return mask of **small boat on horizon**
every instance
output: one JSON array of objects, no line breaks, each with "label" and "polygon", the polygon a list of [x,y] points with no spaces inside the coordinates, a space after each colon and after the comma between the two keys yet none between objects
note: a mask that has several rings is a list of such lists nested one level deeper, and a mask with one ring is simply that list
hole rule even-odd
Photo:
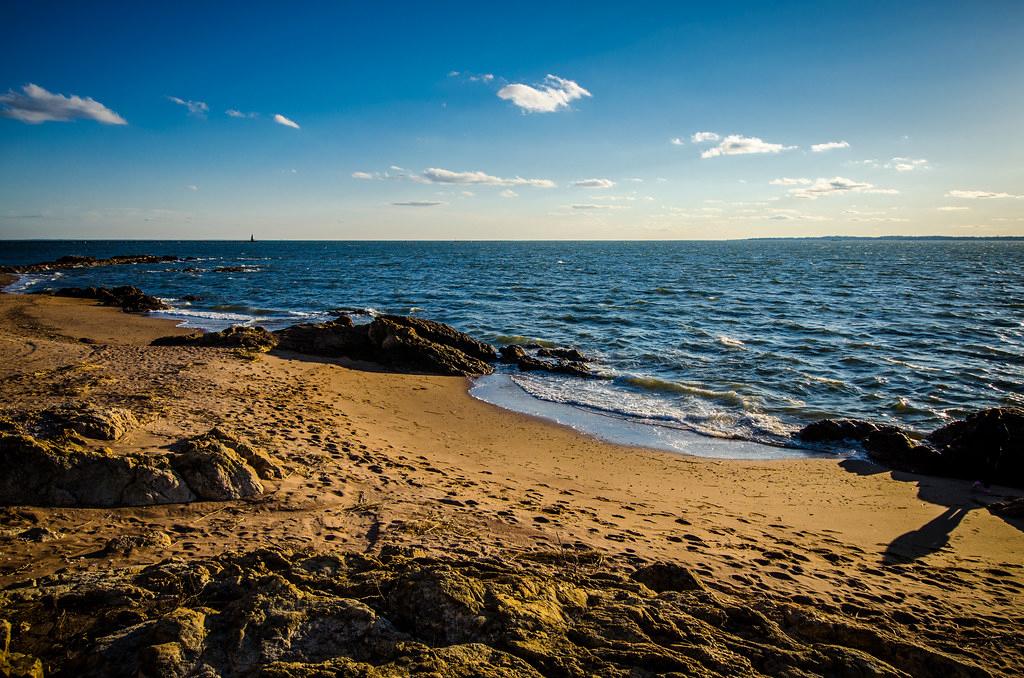
[{"label": "small boat on horizon", "polygon": [[254,235],[255,234],[251,234],[250,238],[250,242],[255,242]]}]

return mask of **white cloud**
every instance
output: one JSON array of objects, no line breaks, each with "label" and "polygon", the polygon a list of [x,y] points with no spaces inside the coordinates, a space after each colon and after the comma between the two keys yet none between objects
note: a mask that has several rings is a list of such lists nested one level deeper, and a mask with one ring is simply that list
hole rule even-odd
[{"label": "white cloud", "polygon": [[786,146],[779,144],[766,142],[757,137],[746,137],[739,135],[729,135],[724,138],[720,144],[703,152],[700,157],[706,159],[720,156],[754,154],[776,154],[783,151],[795,149],[797,146]]},{"label": "white cloud", "polygon": [[199,186],[192,184],[186,186],[187,189],[194,192],[199,190]]},{"label": "white cloud", "polygon": [[819,144],[813,144],[811,147],[812,152],[818,153],[825,152],[830,150],[843,149],[851,147],[847,141],[833,141]]},{"label": "white cloud", "polygon": [[602,178],[593,178],[589,179],[584,179],[573,182],[572,185],[576,187],[592,188],[607,189],[615,186],[615,182],[611,180]]},{"label": "white cloud", "polygon": [[504,198],[509,198],[507,199],[516,198],[520,195],[514,191],[510,189],[506,189],[501,191],[499,195]]},{"label": "white cloud", "polygon": [[936,208],[939,211],[945,212],[949,212],[962,211],[969,210],[970,208],[966,206],[943,206]]},{"label": "white cloud", "polygon": [[209,109],[208,105],[204,102],[200,101],[185,100],[178,97],[168,96],[167,99],[176,104],[186,107],[188,110],[188,115],[204,118]]},{"label": "white cloud", "polygon": [[699,143],[719,141],[720,137],[717,133],[704,131],[695,133],[691,137],[692,143]]},{"label": "white cloud", "polygon": [[295,122],[284,116],[280,114],[275,114],[273,117],[274,122],[278,123],[278,124],[296,129],[300,129],[300,126]]},{"label": "white cloud", "polygon": [[259,117],[259,114],[254,112],[243,112],[236,109],[227,109],[225,112],[227,116],[234,118],[238,118],[253,119]]},{"label": "white cloud", "polygon": [[965,199],[1022,199],[1024,196],[1011,194],[1003,192],[996,192],[976,190],[951,190],[946,193],[946,197]]},{"label": "white cloud", "polygon": [[906,172],[921,169],[929,169],[928,161],[925,159],[916,159],[901,157],[895,157],[883,166],[888,169],[893,169],[900,172]]},{"label": "white cloud", "polygon": [[675,137],[670,140],[670,144],[677,146],[681,146],[685,145],[685,141],[681,138],[679,137]]},{"label": "white cloud", "polygon": [[812,180],[805,178],[795,178],[784,177],[780,178],[774,179],[769,182],[770,185],[785,186],[809,185],[813,183]]},{"label": "white cloud", "polygon": [[498,98],[509,101],[526,112],[552,112],[568,107],[572,101],[586,97],[592,97],[591,93],[573,81],[549,74],[545,78],[544,82],[536,87],[520,83],[512,83],[501,88],[497,93]]},{"label": "white cloud", "polygon": [[577,210],[603,210],[626,209],[626,206],[605,204],[573,204],[570,209]]},{"label": "white cloud", "polygon": [[821,197],[850,193],[881,194],[891,195],[900,193],[893,189],[879,188],[867,182],[859,182],[841,177],[834,177],[830,179],[818,178],[809,184],[796,188],[789,189],[790,194],[797,198],[814,199]]},{"label": "white cloud", "polygon": [[68,121],[76,119],[90,119],[104,124],[119,125],[126,125],[127,121],[115,112],[91,98],[73,95],[69,97],[59,94],[54,94],[30,82],[22,88],[23,93],[19,94],[12,90],[0,96],[0,116],[11,118],[29,124],[38,124],[49,121]]},{"label": "white cloud", "polygon": [[372,180],[376,178],[373,174],[367,172],[361,171],[356,171],[351,174],[351,178],[362,180]]},{"label": "white cloud", "polygon": [[460,172],[439,168],[428,168],[419,175],[408,176],[409,179],[423,183],[462,184],[471,184],[501,186],[531,186],[543,188],[552,188],[556,185],[553,181],[546,179],[529,179],[520,177],[506,178],[489,175],[481,171],[472,171]]},{"label": "white cloud", "polygon": [[404,201],[402,202],[396,202],[390,203],[394,206],[409,207],[432,207],[447,204],[439,201]]}]

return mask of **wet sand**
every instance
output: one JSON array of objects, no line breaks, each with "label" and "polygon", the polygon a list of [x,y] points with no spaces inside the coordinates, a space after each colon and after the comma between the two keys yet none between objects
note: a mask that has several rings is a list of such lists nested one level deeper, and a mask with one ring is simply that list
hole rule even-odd
[{"label": "wet sand", "polygon": [[[997,673],[1024,671],[1020,638],[1024,623],[1024,527],[991,515],[982,505],[993,497],[973,495],[969,482],[894,473],[868,463],[819,459],[754,462],[714,460],[608,444],[541,420],[505,411],[469,397],[464,378],[383,373],[372,367],[278,354],[254,356],[229,350],[147,346],[153,338],[183,331],[171,323],[71,299],[0,294],[0,410],[36,410],[61,402],[90,402],[131,408],[143,422],[140,428],[110,446],[113,452],[158,452],[178,440],[222,425],[261,446],[285,467],[285,476],[257,500],[111,509],[12,507],[0,509],[0,587],[59,572],[91,571],[264,547],[374,553],[397,545],[433,556],[492,557],[565,548],[596,549],[611,559],[685,564],[715,592],[739,598],[790,601],[869,622],[874,618],[902,619],[908,636],[948,652],[961,652]],[[138,549],[126,556],[92,557],[113,536],[155,530],[170,536],[170,544]],[[982,625],[993,646],[958,648],[958,629]],[[61,536],[39,544],[13,537],[31,526],[44,526]],[[1024,494],[998,485],[992,492],[1001,497]]]}]

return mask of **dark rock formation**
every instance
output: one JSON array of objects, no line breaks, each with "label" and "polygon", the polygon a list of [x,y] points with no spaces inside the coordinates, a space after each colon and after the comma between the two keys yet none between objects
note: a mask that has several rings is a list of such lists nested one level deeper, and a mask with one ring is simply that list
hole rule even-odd
[{"label": "dark rock formation", "polygon": [[0,266],[0,272],[9,273],[38,273],[59,270],[82,268],[91,268],[103,266],[144,263],[149,264],[180,260],[174,255],[120,255],[108,258],[97,258],[89,256],[82,256],[68,255],[53,261],[24,265]]},{"label": "dark rock formation", "polygon": [[577,349],[573,348],[560,348],[556,347],[552,348],[542,347],[537,350],[538,357],[545,357],[583,363],[590,362],[594,361],[582,353]]},{"label": "dark rock formation", "polygon": [[[133,286],[121,286],[114,288],[95,287],[83,288],[61,288],[51,293],[55,296],[91,299],[98,300],[102,305],[119,307],[126,312],[145,312],[170,308],[166,304],[156,297],[143,293],[140,289]],[[48,290],[40,293],[50,293]]]},{"label": "dark rock formation", "polygon": [[[30,589],[10,589],[3,613],[17,630],[10,647],[26,659],[39,659],[58,676],[265,676],[297,678],[320,676],[380,677],[409,675],[509,677],[516,676],[811,676],[946,676],[957,678],[991,675],[970,660],[970,643],[945,645],[965,650],[957,657],[915,642],[891,624],[864,623],[823,614],[809,607],[763,601],[755,608],[670,577],[660,593],[635,581],[637,576],[589,551],[573,555],[571,567],[543,554],[519,554],[518,558],[441,559],[260,550],[200,560],[171,559],[145,568],[57,575],[36,581]],[[60,633],[55,632],[54,610],[60,610]]]},{"label": "dark rock formation", "polygon": [[348,316],[343,315],[333,321],[319,324],[300,324],[277,331],[279,349],[310,355],[346,358],[377,363],[398,370],[436,374],[466,376],[492,373],[494,368],[481,356],[497,356],[492,348],[449,326],[426,320],[393,316],[379,317],[369,324],[354,325]]},{"label": "dark rock formation", "polygon": [[920,440],[895,426],[845,419],[826,419],[809,425],[796,434],[800,439],[809,442],[827,442],[847,439],[860,441],[870,457],[880,463],[894,469],[923,474],[987,481],[1014,487],[1024,487],[1024,408],[992,408],[973,413],[965,419],[948,424]]},{"label": "dark rock formation", "polygon": [[191,302],[202,301],[203,297],[196,295],[191,294],[187,294],[182,297],[182,301]]},{"label": "dark rock formation", "polygon": [[154,346],[191,346],[225,348],[237,348],[251,351],[266,352],[274,348],[278,342],[277,336],[264,328],[259,326],[232,326],[218,332],[197,332],[187,335],[174,335],[157,338],[150,343]]},{"label": "dark rock formation", "polygon": [[0,440],[0,504],[11,505],[78,506],[136,506],[187,502],[197,500],[231,500],[260,494],[265,490],[259,479],[281,478],[280,468],[265,453],[218,429],[213,429],[210,433],[180,443],[173,453],[165,455],[113,455],[107,450],[93,451],[72,435],[42,440],[22,433],[4,435]]},{"label": "dark rock formation", "polygon": [[987,480],[995,483],[1017,487],[1024,487],[1024,408],[992,408],[973,413],[962,420],[951,423],[933,432],[926,438],[926,442],[937,450],[943,460],[948,475]]},{"label": "dark rock formation", "polygon": [[217,267],[213,269],[213,272],[218,273],[229,273],[246,272],[246,266],[236,265],[232,266],[227,266]]},{"label": "dark rock formation", "polygon": [[823,419],[806,426],[797,433],[797,437],[804,442],[836,442],[844,440],[861,441],[870,434],[882,430],[897,430],[896,426],[886,425],[881,425],[861,420],[849,419]]},{"label": "dark rock formation", "polygon": [[1024,520],[1024,498],[1017,498],[1017,499],[1002,501],[993,503],[988,506],[988,510],[993,514],[1005,518],[1020,520]]},{"label": "dark rock formation", "polygon": [[[502,362],[517,365],[520,371],[542,371],[552,373],[557,373],[584,378],[599,378],[599,376],[584,363],[574,360],[565,359],[545,360],[530,354],[520,345],[507,345],[500,348]],[[544,355],[552,355],[553,349],[540,349],[548,351]],[[562,349],[567,351],[575,349]],[[539,350],[536,355],[541,355]]]}]

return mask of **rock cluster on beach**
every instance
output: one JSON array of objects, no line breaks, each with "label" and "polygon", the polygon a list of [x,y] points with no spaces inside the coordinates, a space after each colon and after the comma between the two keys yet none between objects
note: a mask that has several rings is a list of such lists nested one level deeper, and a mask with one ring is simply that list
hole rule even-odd
[{"label": "rock cluster on beach", "polygon": [[254,496],[265,492],[261,479],[281,478],[281,469],[266,453],[216,428],[203,435],[182,441],[163,455],[115,454],[106,449],[94,449],[82,436],[111,441],[120,437],[136,422],[130,412],[116,407],[104,414],[92,406],[80,407],[66,406],[27,418],[27,424],[5,419],[0,427],[0,504],[48,506],[139,506],[209,500],[228,500]]},{"label": "rock cluster on beach", "polygon": [[29,588],[7,590],[3,628],[16,627],[9,661],[39,666],[63,676],[272,676],[276,677],[433,675],[438,676],[709,676],[734,675],[926,676],[970,677],[990,675],[978,666],[902,639],[893,627],[823,615],[808,607],[764,601],[756,607],[712,593],[685,567],[669,563],[640,564],[606,561],[597,552],[539,552],[508,558],[434,558],[397,549],[374,556],[266,549],[199,560],[170,559],[145,568],[48,576]]},{"label": "rock cluster on beach", "polygon": [[590,360],[576,349],[552,348],[537,347],[533,354],[529,353],[525,347],[517,345],[502,346],[500,351],[502,362],[517,365],[520,371],[541,371],[562,374],[584,378],[590,378],[598,376],[586,365]]},{"label": "rock cluster on beach", "polygon": [[99,258],[88,256],[68,255],[52,261],[23,265],[0,266],[0,273],[42,273],[60,270],[90,268],[113,265],[136,264],[143,263],[148,264],[175,261],[179,260],[178,256],[168,255],[119,255],[108,258]]},{"label": "rock cluster on beach", "polygon": [[938,429],[920,440],[896,426],[849,419],[825,419],[806,426],[796,435],[805,442],[831,442],[850,440],[859,441],[872,459],[891,468],[910,472],[983,481],[1024,488],[1024,408],[1010,408],[983,409]]},{"label": "rock cluster on beach", "polygon": [[133,286],[121,286],[112,288],[98,287],[76,288],[61,288],[53,291],[44,289],[40,294],[51,294],[55,296],[97,300],[104,306],[120,307],[123,311],[137,313],[168,309],[168,305],[155,296],[146,294],[138,288]]},{"label": "rock cluster on beach", "polygon": [[186,335],[173,335],[159,338],[153,341],[151,345],[156,346],[188,346],[230,348],[235,348],[258,352],[266,352],[274,348],[278,342],[277,337],[266,329],[258,326],[233,326],[217,332],[196,332]]}]

